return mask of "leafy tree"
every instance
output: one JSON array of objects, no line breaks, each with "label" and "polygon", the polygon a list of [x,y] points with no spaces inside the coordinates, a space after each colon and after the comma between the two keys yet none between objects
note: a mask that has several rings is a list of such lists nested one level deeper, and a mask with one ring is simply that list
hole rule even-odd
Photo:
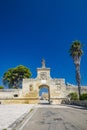
[{"label": "leafy tree", "polygon": [[4,86],[0,86],[0,89],[4,89]]},{"label": "leafy tree", "polygon": [[8,71],[4,73],[3,78],[3,83],[4,85],[8,85],[9,88],[20,88],[22,83],[22,81],[24,78],[28,78],[32,75],[31,74],[30,70],[26,67],[22,65],[17,66],[16,68],[12,68],[8,70]]},{"label": "leafy tree", "polygon": [[78,100],[78,94],[75,92],[73,92],[68,95],[70,98],[70,100]]},{"label": "leafy tree", "polygon": [[87,93],[83,93],[82,95],[81,93],[80,100],[87,100]]},{"label": "leafy tree", "polygon": [[78,86],[78,90],[79,98],[80,100],[81,90],[80,84],[81,80],[80,69],[80,64],[82,53],[83,55],[82,44],[80,43],[81,42],[77,40],[73,42],[69,50],[70,55],[73,59],[76,69],[76,79]]}]

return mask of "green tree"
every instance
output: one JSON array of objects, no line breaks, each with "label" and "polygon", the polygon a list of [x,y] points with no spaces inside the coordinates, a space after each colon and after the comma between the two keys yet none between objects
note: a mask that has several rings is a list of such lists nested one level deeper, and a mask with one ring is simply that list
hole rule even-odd
[{"label": "green tree", "polygon": [[81,93],[80,100],[87,100],[87,93],[83,93],[82,95]]},{"label": "green tree", "polygon": [[83,53],[82,47],[82,43],[81,45],[80,41],[76,40],[71,44],[71,46],[69,50],[70,55],[73,59],[76,69],[76,79],[78,86],[78,90],[79,100],[80,98],[81,93],[81,89],[80,85],[81,81],[80,68],[81,57]]},{"label": "green tree", "polygon": [[0,89],[4,89],[4,86],[0,86]]},{"label": "green tree", "polygon": [[78,94],[75,92],[73,92],[68,95],[70,98],[70,100],[78,100]]},{"label": "green tree", "polygon": [[12,68],[8,70],[8,71],[4,73],[3,78],[3,83],[4,85],[8,85],[9,88],[20,88],[22,83],[22,80],[25,78],[29,78],[31,75],[30,69],[29,69],[26,67],[22,65],[17,66],[16,68]]}]

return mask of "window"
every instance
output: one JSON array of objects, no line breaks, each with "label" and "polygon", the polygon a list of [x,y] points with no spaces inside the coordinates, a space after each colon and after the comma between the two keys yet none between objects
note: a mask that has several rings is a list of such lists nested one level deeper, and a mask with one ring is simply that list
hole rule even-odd
[{"label": "window", "polygon": [[18,97],[18,94],[14,94],[14,97]]}]

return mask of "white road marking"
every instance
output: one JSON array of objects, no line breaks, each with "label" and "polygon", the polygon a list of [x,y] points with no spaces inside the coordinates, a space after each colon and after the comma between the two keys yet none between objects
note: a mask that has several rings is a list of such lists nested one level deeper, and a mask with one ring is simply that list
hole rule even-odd
[{"label": "white road marking", "polygon": [[20,130],[22,130],[24,127],[32,117],[36,112],[38,108],[37,107],[34,111],[29,117],[23,124],[19,129]]}]

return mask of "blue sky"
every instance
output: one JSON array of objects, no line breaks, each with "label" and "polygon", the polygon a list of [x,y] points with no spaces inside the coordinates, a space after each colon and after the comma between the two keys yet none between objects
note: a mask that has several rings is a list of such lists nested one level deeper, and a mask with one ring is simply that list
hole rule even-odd
[{"label": "blue sky", "polygon": [[84,44],[83,51],[84,49],[84,54],[82,57],[81,65],[82,85],[87,85],[87,31],[87,1],[85,0],[60,0],[62,1],[56,0],[1,0],[0,3],[0,57],[0,84],[2,84],[2,79],[3,73],[12,67],[16,67],[16,66],[21,64],[26,66],[29,67],[32,73],[32,77],[36,77],[36,69],[37,67],[41,67],[41,60],[43,57],[46,61],[46,66],[51,68],[51,76],[54,78],[65,78],[67,83],[68,82],[74,84],[76,84],[75,75],[75,67],[71,58],[68,53],[69,48],[73,40],[79,40]]}]

